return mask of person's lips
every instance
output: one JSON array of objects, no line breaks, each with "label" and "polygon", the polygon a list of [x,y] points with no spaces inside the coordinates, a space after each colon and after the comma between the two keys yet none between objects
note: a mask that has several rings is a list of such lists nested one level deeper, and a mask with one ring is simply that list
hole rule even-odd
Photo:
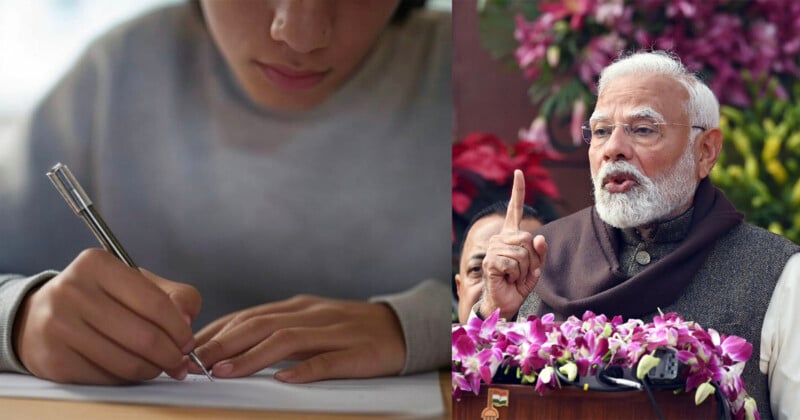
[{"label": "person's lips", "polygon": [[255,63],[269,81],[279,88],[288,91],[298,91],[312,88],[317,85],[330,73],[330,69],[321,71],[313,70],[298,70],[279,64],[269,64],[257,61]]},{"label": "person's lips", "polygon": [[611,193],[624,193],[630,191],[638,182],[634,175],[627,173],[615,173],[607,176],[603,179],[604,188]]}]

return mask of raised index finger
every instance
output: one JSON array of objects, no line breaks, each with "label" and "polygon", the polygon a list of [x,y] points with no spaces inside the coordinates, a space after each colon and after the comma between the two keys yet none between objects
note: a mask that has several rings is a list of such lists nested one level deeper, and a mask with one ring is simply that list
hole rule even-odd
[{"label": "raised index finger", "polygon": [[524,176],[521,170],[517,169],[514,172],[512,191],[503,227],[503,232],[518,231],[523,217],[523,208],[525,196],[525,183]]}]

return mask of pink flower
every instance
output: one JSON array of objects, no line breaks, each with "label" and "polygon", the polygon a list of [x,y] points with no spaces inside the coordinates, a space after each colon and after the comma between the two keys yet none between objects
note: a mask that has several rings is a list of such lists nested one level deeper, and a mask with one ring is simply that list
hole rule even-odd
[{"label": "pink flower", "polygon": [[520,367],[523,374],[528,375],[540,369],[548,362],[548,358],[544,355],[540,353],[542,346],[547,340],[547,331],[544,324],[537,317],[531,321],[520,324],[515,328],[508,331],[506,335],[510,343],[514,343],[515,349],[511,359]]},{"label": "pink flower", "polygon": [[667,17],[673,18],[682,16],[687,18],[691,18],[695,16],[697,10],[694,4],[688,1],[684,0],[680,0],[678,1],[670,2],[667,6]]},{"label": "pink flower", "polygon": [[478,393],[481,381],[485,383],[491,383],[491,379],[495,375],[503,357],[502,350],[493,347],[491,343],[495,335],[495,328],[499,315],[499,311],[497,311],[485,321],[475,318],[466,326],[456,326],[452,332],[452,344],[453,364],[459,368],[453,375],[453,388],[455,393],[464,391]]},{"label": "pink flower", "polygon": [[544,394],[546,390],[555,388],[557,384],[557,380],[554,368],[548,365],[543,368],[539,375],[535,386],[535,390],[540,394]]},{"label": "pink flower", "polygon": [[525,144],[530,144],[533,149],[545,154],[559,155],[552,147],[547,131],[546,123],[544,117],[540,116],[532,121],[528,129],[522,128],[518,131],[518,139]]},{"label": "pink flower", "polygon": [[551,15],[545,14],[538,19],[532,22],[526,21],[523,16],[519,15],[516,18],[516,28],[514,33],[514,37],[520,44],[514,53],[517,62],[520,68],[526,70],[525,76],[533,80],[539,75],[540,71],[537,64],[545,60],[547,55],[547,50],[553,39],[553,35],[551,32],[553,22]]},{"label": "pink flower", "polygon": [[583,376],[594,374],[595,368],[612,364],[626,368],[638,367],[637,375],[658,363],[651,352],[663,348],[676,350],[678,360],[687,365],[684,392],[694,391],[697,401],[707,398],[711,391],[710,385],[714,385],[729,403],[734,418],[758,417],[754,400],[748,396],[741,377],[745,362],[752,352],[752,345],[738,337],[721,335],[713,329],[703,330],[698,323],[686,321],[674,312],[656,316],[650,324],[634,319],[623,322],[621,317],[615,316],[609,321],[608,317],[587,311],[580,319],[572,316],[559,325],[552,314],[511,323],[499,320],[499,312],[495,311],[485,322],[473,317],[467,325],[453,327],[453,395],[457,396],[464,392],[478,393],[481,383],[491,383],[498,371],[515,371],[522,384],[533,384],[536,392],[543,393],[559,386],[556,374],[556,367],[566,374]]},{"label": "pink flower", "polygon": [[495,330],[499,320],[499,311],[495,311],[485,320],[475,317],[470,318],[465,327],[466,333],[477,343],[481,345],[491,342],[494,338]]},{"label": "pink flower", "polygon": [[743,362],[748,360],[752,352],[752,344],[747,342],[745,339],[735,336],[728,336],[721,344],[722,355],[729,358],[734,362]]},{"label": "pink flower", "polygon": [[578,146],[583,142],[582,127],[583,122],[586,120],[586,103],[582,100],[577,100],[573,102],[573,108],[570,126],[570,133],[572,137],[574,146]]},{"label": "pink flower", "polygon": [[464,328],[460,327],[452,332],[452,354],[455,359],[460,360],[473,355],[476,353],[476,344],[469,336]]},{"label": "pink flower", "polygon": [[575,30],[582,29],[583,22],[587,15],[593,12],[595,5],[595,1],[591,0],[566,0],[561,2],[545,3],[540,5],[541,11],[552,16],[552,20],[560,20],[567,17],[571,17],[570,22],[570,29]]},{"label": "pink flower", "polygon": [[596,93],[595,86],[602,70],[614,61],[624,49],[625,43],[617,33],[611,33],[603,36],[593,38],[588,44],[578,65],[578,74],[580,78],[590,89],[591,93]]}]

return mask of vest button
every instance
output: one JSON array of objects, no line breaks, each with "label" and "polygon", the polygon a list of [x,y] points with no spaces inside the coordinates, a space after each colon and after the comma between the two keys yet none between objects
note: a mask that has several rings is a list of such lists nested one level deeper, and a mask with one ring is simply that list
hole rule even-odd
[{"label": "vest button", "polygon": [[635,256],[635,259],[638,264],[642,265],[646,265],[650,263],[651,259],[651,258],[648,252],[644,251],[638,251]]}]

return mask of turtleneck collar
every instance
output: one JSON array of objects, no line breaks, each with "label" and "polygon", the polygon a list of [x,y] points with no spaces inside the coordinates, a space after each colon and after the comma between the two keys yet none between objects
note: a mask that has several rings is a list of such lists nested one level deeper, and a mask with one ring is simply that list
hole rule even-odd
[{"label": "turtleneck collar", "polygon": [[646,237],[640,234],[639,228],[631,228],[619,229],[622,242],[627,245],[635,245],[641,242],[660,244],[682,241],[688,235],[691,225],[692,218],[694,211],[694,207],[690,207],[686,212],[670,220],[652,225]]}]

